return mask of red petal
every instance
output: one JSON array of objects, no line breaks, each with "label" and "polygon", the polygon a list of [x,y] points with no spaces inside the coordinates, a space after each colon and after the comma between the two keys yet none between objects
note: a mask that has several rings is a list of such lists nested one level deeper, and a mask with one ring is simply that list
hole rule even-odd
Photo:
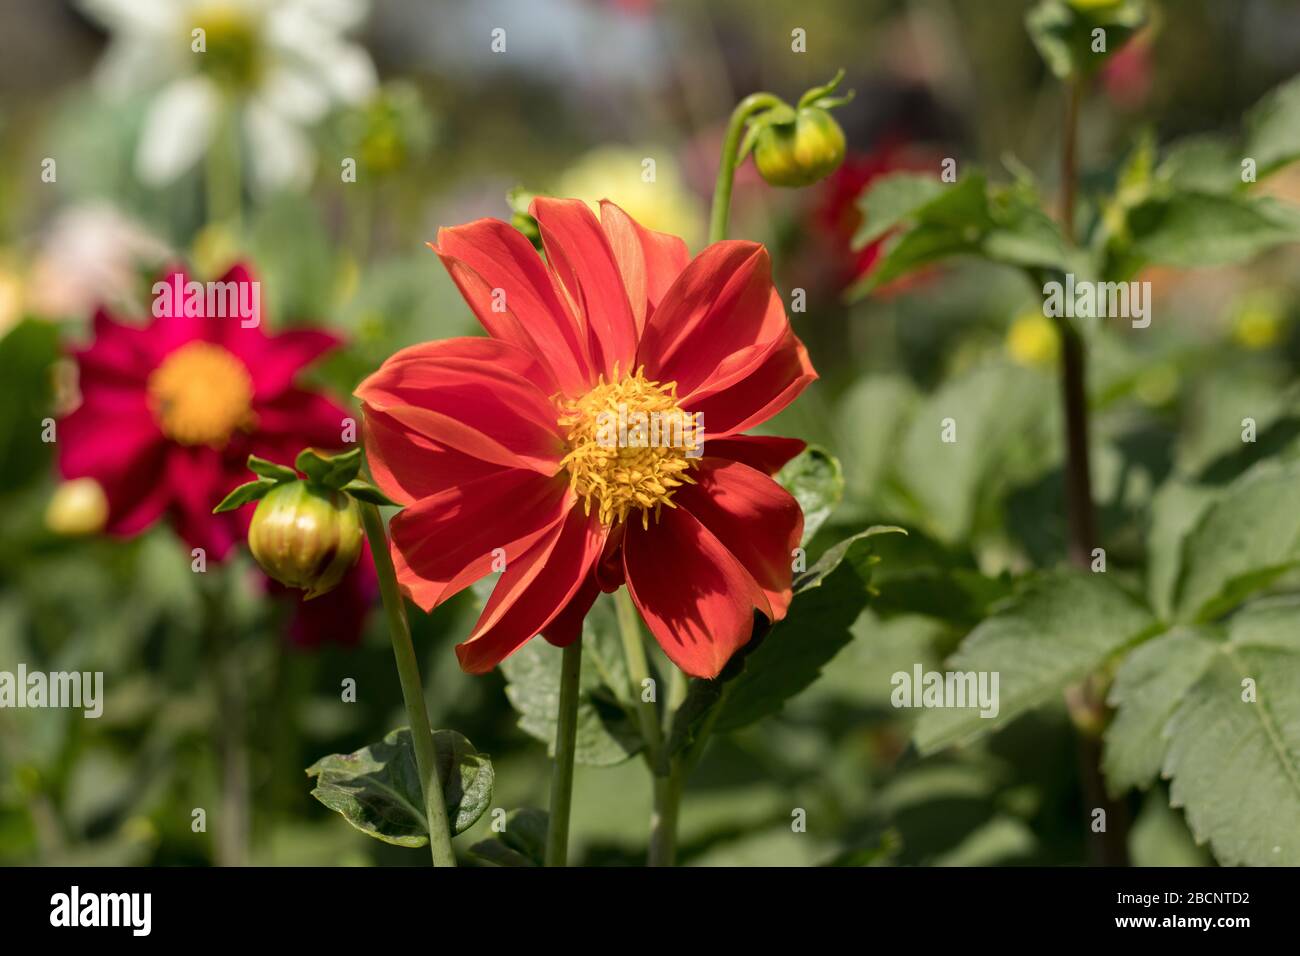
[{"label": "red petal", "polygon": [[634,317],[638,336],[642,333],[648,316],[652,314],[668,289],[689,263],[690,258],[686,243],[678,237],[648,229],[640,225],[618,206],[607,200],[602,200],[600,221],[620,270]]},{"label": "red petal", "polygon": [[493,571],[494,549],[500,549],[507,566],[563,518],[567,484],[561,479],[546,480],[533,471],[511,470],[496,472],[420,500],[395,516],[391,524],[392,543],[403,561],[399,577],[414,602],[427,612],[474,582]]},{"label": "red petal", "polygon": [[549,624],[542,635],[548,642],[556,646],[565,647],[581,637],[583,624],[587,615],[601,590],[593,569],[587,576],[582,585],[563,609]]},{"label": "red petal", "polygon": [[715,678],[738,648],[752,637],[753,614],[756,609],[770,616],[771,610],[766,598],[744,567],[701,522],[683,508],[663,509],[658,521],[645,530],[635,523],[629,525],[624,546],[624,562],[629,590],[650,630],[668,657],[688,675],[704,678]]},{"label": "red petal", "polygon": [[702,398],[692,396],[682,399],[681,406],[685,411],[702,412],[707,445],[713,436],[724,437],[745,431],[766,421],[790,404],[817,377],[804,346],[788,328],[786,333],[752,373],[730,387]]},{"label": "red petal", "polygon": [[[420,346],[413,356],[409,350],[388,361],[358,387],[355,394],[363,400],[367,412],[384,413],[406,429],[442,445],[501,466],[529,468],[548,475],[554,474],[565,451],[564,434],[557,423],[557,411],[551,400],[533,383],[517,375],[507,366],[463,355],[464,339]],[[490,351],[517,356],[518,350],[499,342],[487,346]]]},{"label": "red petal", "polygon": [[475,457],[411,431],[391,416],[365,408],[363,421],[364,445],[369,466],[375,482],[388,497],[402,504],[408,504],[458,485],[506,469],[502,466]]},{"label": "red petal", "polygon": [[600,224],[586,203],[580,200],[537,197],[529,208],[538,222],[547,259],[575,307],[581,326],[586,329],[594,368],[609,380],[615,379],[614,368],[624,375],[630,370],[636,353],[637,328],[618,263]]},{"label": "red petal", "polygon": [[317,329],[294,329],[270,337],[259,327],[243,327],[238,319],[220,319],[224,333],[221,344],[244,362],[253,380],[255,401],[265,401],[273,399],[290,388],[302,369],[341,344],[341,339],[331,334]]},{"label": "red petal", "polygon": [[438,244],[429,246],[437,253],[479,321],[493,338],[513,344],[534,355],[545,365],[555,382],[568,394],[581,394],[594,378],[584,336],[572,312],[558,294],[552,275],[527,239],[509,224],[498,220],[484,219],[461,226],[439,230]]},{"label": "red petal", "polygon": [[469,673],[483,673],[490,670],[529,639],[548,628],[583,585],[604,543],[605,531],[594,517],[584,516],[582,508],[570,508],[564,521],[508,566],[497,584],[469,638],[455,648],[462,668]]},{"label": "red petal", "polygon": [[692,474],[697,483],[679,488],[673,500],[697,518],[745,568],[767,597],[775,621],[784,617],[792,596],[791,588],[793,551],[799,547],[803,529],[803,514],[795,498],[768,476],[744,464],[706,458]]},{"label": "red petal", "polygon": [[773,322],[784,318],[784,312],[774,318],[768,314],[773,291],[768,253],[761,245],[749,242],[729,241],[712,244],[690,263],[666,293],[646,325],[636,359],[653,379],[677,382],[679,396],[687,396],[733,352],[780,335],[781,326]]},{"label": "red petal", "polygon": [[705,450],[708,457],[737,461],[770,475],[776,474],[783,466],[806,448],[806,442],[798,439],[759,435],[733,435],[724,438],[706,439]]}]

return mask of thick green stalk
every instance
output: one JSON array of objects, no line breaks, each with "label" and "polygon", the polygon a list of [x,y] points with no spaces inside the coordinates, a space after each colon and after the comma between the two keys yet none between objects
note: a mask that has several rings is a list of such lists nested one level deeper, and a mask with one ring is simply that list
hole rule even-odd
[{"label": "thick green stalk", "polygon": [[379,583],[397,666],[425,802],[433,866],[452,866],[456,864],[428,713],[425,704],[419,667],[414,650],[402,596],[398,587],[383,520],[376,505],[359,503]]},{"label": "thick green stalk", "polygon": [[710,219],[709,242],[714,243],[726,238],[729,219],[729,208],[740,146],[745,130],[746,121],[757,112],[784,104],[781,100],[772,93],[760,92],[745,97],[736,107],[730,117],[720,160],[712,203]]},{"label": "thick green stalk", "polygon": [[545,852],[545,865],[549,867],[563,867],[567,865],[567,852],[576,744],[576,732],[582,655],[581,636],[563,649],[555,747],[555,762],[552,774],[549,819]]}]

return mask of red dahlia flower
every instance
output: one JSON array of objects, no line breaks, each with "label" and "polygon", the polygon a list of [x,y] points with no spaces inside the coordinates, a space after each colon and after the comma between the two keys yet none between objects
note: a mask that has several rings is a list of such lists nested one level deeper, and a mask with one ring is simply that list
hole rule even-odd
[{"label": "red dahlia flower", "polygon": [[[76,353],[82,404],[58,425],[59,465],[65,478],[92,477],[104,488],[109,504],[108,532],[133,536],[165,516],[189,546],[203,548],[210,559],[220,560],[243,534],[251,509],[213,516],[212,507],[247,477],[246,460],[250,453],[278,462],[292,461],[305,444],[325,449],[342,448],[342,423],[348,412],[322,395],[293,384],[302,368],[339,343],[335,337],[318,330],[293,330],[272,336],[240,316],[208,317],[206,296],[177,302],[162,296],[153,321],[144,326],[120,324],[101,309],[94,317],[94,341]],[[244,288],[253,281],[247,269],[236,265],[220,281]],[[185,285],[185,275],[174,271],[165,282]]]},{"label": "red dahlia flower", "polygon": [[[456,649],[465,671],[486,672],[539,632],[558,646],[574,641],[598,592],[625,584],[656,640],[676,665],[691,675],[712,678],[751,636],[755,609],[773,621],[783,617],[791,600],[792,552],[799,544],[804,519],[795,500],[769,476],[804,447],[800,441],[742,434],[785,408],[816,376],[804,347],[791,330],[762,245],[738,241],[716,242],[692,260],[680,238],[644,229],[613,204],[602,202],[600,221],[581,201],[538,198],[533,204],[546,259],[506,222],[486,219],[442,231],[434,248],[489,336],[431,342],[400,351],[360,385],[371,473],[387,495],[407,506],[392,522],[394,560],[402,587],[426,611],[505,563],[505,569],[469,638]],[[621,411],[633,423],[638,413],[701,414],[706,438],[696,458],[683,443],[609,442],[601,429]]]}]

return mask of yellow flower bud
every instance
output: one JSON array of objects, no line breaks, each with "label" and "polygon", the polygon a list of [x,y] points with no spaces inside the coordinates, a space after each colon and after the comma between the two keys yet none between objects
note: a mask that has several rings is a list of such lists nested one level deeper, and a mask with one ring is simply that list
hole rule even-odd
[{"label": "yellow flower bud", "polygon": [[56,489],[47,506],[45,513],[45,523],[47,528],[57,534],[67,536],[79,536],[97,533],[103,529],[108,519],[108,502],[102,487],[92,478],[84,477],[63,482]]},{"label": "yellow flower bud", "polygon": [[782,187],[802,187],[814,183],[830,174],[843,162],[846,149],[845,136],[838,123],[824,108],[810,106],[799,109],[793,122],[768,124],[758,131],[754,147],[755,162],[760,173],[770,185]]},{"label": "yellow flower bud", "polygon": [[1018,317],[1012,324],[1006,336],[1006,350],[1014,362],[1027,367],[1040,367],[1053,366],[1059,358],[1060,348],[1059,332],[1051,319],[1036,311],[1029,311]]},{"label": "yellow flower bud", "polygon": [[306,590],[305,599],[317,597],[333,589],[358,559],[363,543],[363,530],[358,504],[349,495],[341,491],[323,488],[304,481],[289,481],[276,486],[259,501],[249,528],[248,543],[255,560],[269,576],[285,586]]}]

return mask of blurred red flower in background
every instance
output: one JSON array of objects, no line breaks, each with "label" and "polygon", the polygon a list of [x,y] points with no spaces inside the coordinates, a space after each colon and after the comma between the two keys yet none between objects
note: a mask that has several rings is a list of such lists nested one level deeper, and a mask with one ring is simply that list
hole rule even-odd
[{"label": "blurred red flower in background", "polygon": [[[206,316],[207,298],[197,299],[189,310],[165,294],[153,320],[142,326],[120,323],[101,308],[94,317],[94,341],[75,353],[82,403],[58,424],[59,467],[66,478],[93,477],[103,488],[109,504],[108,532],[131,537],[165,517],[189,546],[203,548],[210,559],[221,560],[246,529],[248,514],[212,515],[212,509],[228,491],[245,481],[248,454],[290,463],[304,445],[341,449],[343,422],[349,412],[322,394],[296,386],[295,379],[304,367],[340,343],[333,335],[316,329],[299,329],[272,335],[238,317]],[[254,281],[246,267],[237,265],[218,281],[243,286]],[[164,280],[170,286],[187,281],[182,271],[171,271]]]},{"label": "blurred red flower in background", "polygon": [[[367,453],[374,478],[387,495],[407,506],[390,524],[399,583],[426,611],[504,564],[504,570],[469,638],[456,649],[465,671],[486,672],[539,632],[560,646],[575,640],[597,594],[624,585],[668,657],[687,674],[712,678],[751,636],[755,610],[774,621],[783,617],[791,599],[792,551],[799,545],[804,518],[795,499],[768,476],[803,448],[801,441],[741,434],[775,415],[816,378],[805,348],[791,330],[762,245],[737,241],[714,243],[692,260],[680,238],[643,228],[612,203],[602,203],[600,220],[582,201],[536,198],[531,208],[540,229],[546,260],[506,222],[487,219],[440,231],[435,250],[490,337],[449,339],[408,348],[394,355],[356,390],[365,412]],[[683,446],[610,445],[599,437],[600,420],[622,408],[629,414],[704,415],[703,455],[692,457]]]},{"label": "blurred red flower in background", "polygon": [[[812,239],[810,257],[821,265],[824,280],[837,291],[842,291],[867,274],[877,262],[889,234],[856,251],[852,247],[852,239],[864,220],[858,204],[859,197],[880,177],[900,171],[934,172],[939,169],[939,159],[920,150],[898,137],[888,137],[871,153],[850,152],[842,164],[821,186],[809,214],[808,224]],[[891,283],[877,293],[897,291],[916,281],[914,276],[900,282]]]}]

